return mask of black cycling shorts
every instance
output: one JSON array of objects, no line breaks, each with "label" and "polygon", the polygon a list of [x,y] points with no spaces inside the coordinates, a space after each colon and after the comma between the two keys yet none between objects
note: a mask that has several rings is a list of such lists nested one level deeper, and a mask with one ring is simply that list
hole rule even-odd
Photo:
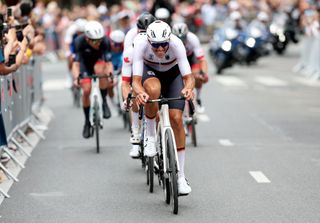
[{"label": "black cycling shorts", "polygon": [[[175,65],[174,67],[167,71],[163,72],[157,71],[150,67],[146,65],[144,65],[142,80],[142,85],[148,78],[152,78],[154,77],[158,79],[159,79],[161,86],[161,95],[166,98],[170,98],[177,97],[181,96],[181,90],[183,89],[184,85],[182,77],[178,65]],[[184,110],[185,102],[185,100],[174,100],[176,101],[171,101],[168,103],[169,107],[169,109],[178,109],[182,111]]]}]

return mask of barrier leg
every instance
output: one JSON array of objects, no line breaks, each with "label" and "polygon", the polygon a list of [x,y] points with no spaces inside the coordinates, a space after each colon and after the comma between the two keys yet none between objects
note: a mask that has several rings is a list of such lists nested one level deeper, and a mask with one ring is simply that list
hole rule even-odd
[{"label": "barrier leg", "polygon": [[10,196],[4,191],[0,188],[0,193],[3,194],[4,197],[6,198],[10,198]]},{"label": "barrier leg", "polygon": [[30,153],[27,152],[20,143],[19,143],[12,137],[11,141],[22,151],[24,151],[22,152],[26,154],[24,155],[28,155],[26,156],[31,157]]},{"label": "barrier leg", "polygon": [[11,153],[7,147],[6,147],[2,149],[4,150],[2,151],[4,151],[9,155],[11,159],[23,169],[26,167]]},{"label": "barrier leg", "polygon": [[2,169],[2,170],[6,175],[8,177],[12,179],[16,182],[20,182],[19,181],[12,173],[11,175],[10,171],[4,166],[3,165],[0,161],[0,169]]},{"label": "barrier leg", "polygon": [[17,131],[20,136],[33,148],[36,146],[31,143],[31,142],[23,132],[19,129],[18,131]]},{"label": "barrier leg", "polygon": [[36,127],[37,126],[35,126],[31,123],[29,121],[28,125],[40,138],[44,140],[45,139],[44,135],[39,132]]}]

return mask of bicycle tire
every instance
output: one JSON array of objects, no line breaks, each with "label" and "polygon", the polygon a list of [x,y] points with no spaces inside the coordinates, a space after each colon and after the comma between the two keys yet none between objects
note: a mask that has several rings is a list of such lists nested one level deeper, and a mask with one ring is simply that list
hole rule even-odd
[{"label": "bicycle tire", "polygon": [[195,127],[196,125],[194,121],[195,120],[192,120],[190,126],[189,125],[191,132],[191,137],[192,143],[194,147],[197,147],[197,140],[196,127]]},{"label": "bicycle tire", "polygon": [[147,173],[149,177],[148,176],[149,180],[149,192],[152,193],[153,193],[154,181],[154,170],[153,172],[154,164],[154,157],[148,157],[148,167],[147,171],[148,169]]},{"label": "bicycle tire", "polygon": [[168,165],[170,169],[169,174],[170,187],[172,194],[171,198],[173,202],[172,206],[172,210],[174,214],[178,214],[178,188],[177,179],[178,181],[177,172],[177,162],[176,162],[174,149],[175,149],[173,142],[173,138],[171,133],[168,129],[165,133],[167,149],[168,162],[169,161]]},{"label": "bicycle tire", "polygon": [[97,98],[95,98],[94,101],[94,106],[93,110],[94,108],[93,114],[94,120],[94,124],[96,139],[96,152],[99,153],[100,153],[100,141],[99,137],[100,123],[100,118],[98,114],[99,114],[99,106],[97,100]]}]

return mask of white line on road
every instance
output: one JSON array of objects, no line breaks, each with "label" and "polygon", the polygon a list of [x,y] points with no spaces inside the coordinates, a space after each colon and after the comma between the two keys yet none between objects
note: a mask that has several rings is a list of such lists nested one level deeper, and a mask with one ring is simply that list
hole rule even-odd
[{"label": "white line on road", "polygon": [[220,77],[216,77],[215,80],[219,83],[225,86],[232,87],[246,87],[247,85],[244,81],[239,78],[231,76],[218,76]]},{"label": "white line on road", "polygon": [[260,171],[249,171],[250,175],[258,182],[256,183],[271,183],[271,181]]},{"label": "white line on road", "polygon": [[284,81],[274,77],[260,76],[259,77],[255,77],[255,81],[265,86],[272,87],[281,87],[288,86],[288,83]]},{"label": "white line on road", "polygon": [[306,78],[298,77],[293,79],[295,80],[294,81],[301,84],[312,87],[320,87],[320,82],[317,80],[311,80]]},{"label": "white line on road", "polygon": [[219,142],[222,146],[231,147],[229,146],[234,146],[234,142],[233,144],[229,139],[220,139]]},{"label": "white line on road", "polygon": [[63,192],[49,192],[47,193],[30,193],[29,195],[36,197],[60,197],[65,196]]}]

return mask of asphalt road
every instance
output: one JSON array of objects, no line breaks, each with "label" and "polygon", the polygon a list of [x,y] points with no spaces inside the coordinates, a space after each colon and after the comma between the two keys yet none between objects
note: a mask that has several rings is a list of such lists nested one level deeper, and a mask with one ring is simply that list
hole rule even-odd
[{"label": "asphalt road", "polygon": [[203,99],[207,114],[200,117],[202,121],[198,125],[198,147],[193,149],[188,138],[186,165],[186,173],[193,190],[189,196],[180,198],[179,213],[177,217],[171,213],[171,208],[164,203],[163,193],[160,187],[156,187],[153,194],[148,193],[144,172],[137,160],[132,160],[128,155],[130,147],[128,131],[123,130],[121,120],[113,109],[113,118],[104,121],[101,154],[95,154],[95,139],[82,140],[83,111],[73,107],[69,90],[64,88],[66,65],[62,62],[52,64],[48,63],[43,64],[46,103],[54,112],[55,118],[50,124],[46,140],[39,143],[19,177],[20,182],[14,184],[10,191],[11,198],[4,201],[0,207],[0,222],[11,223],[83,223],[122,222],[178,222],[259,223],[320,223],[320,82],[309,81],[291,71],[298,59],[299,47],[290,46],[289,51],[282,57],[274,55],[259,61],[257,65],[249,67],[235,67],[216,77],[210,60],[211,79],[203,91]]}]

